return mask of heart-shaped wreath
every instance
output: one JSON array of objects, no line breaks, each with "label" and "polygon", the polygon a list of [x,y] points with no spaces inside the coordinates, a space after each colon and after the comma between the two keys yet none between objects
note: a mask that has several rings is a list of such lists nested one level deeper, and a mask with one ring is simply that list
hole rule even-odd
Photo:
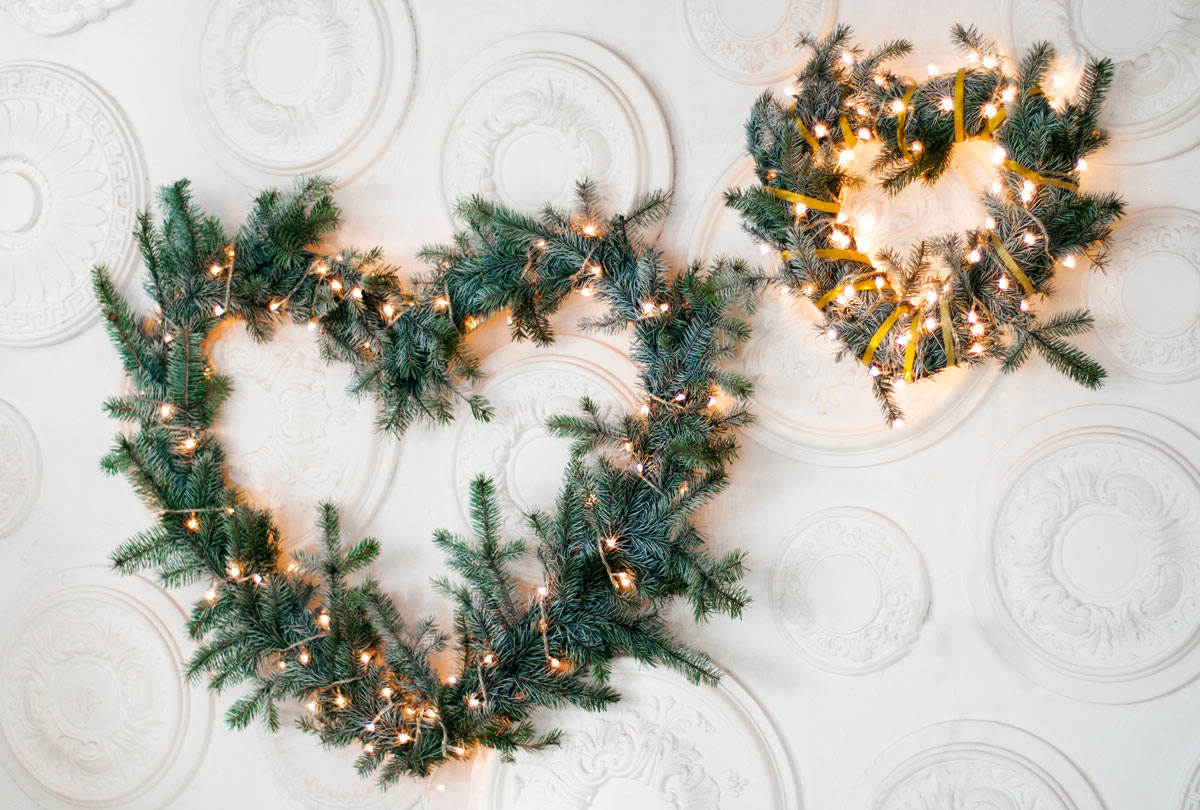
[{"label": "heart-shaped wreath", "polygon": [[[887,424],[899,425],[903,416],[893,397],[897,388],[950,367],[998,357],[1005,372],[1018,368],[1035,347],[1049,363],[1086,387],[1099,387],[1106,373],[1094,360],[1062,339],[1086,331],[1093,322],[1085,310],[1066,311],[1039,321],[1032,309],[1032,298],[1051,292],[1056,263],[1071,267],[1086,253],[1094,266],[1103,263],[1112,226],[1125,207],[1118,195],[1081,192],[1078,181],[1088,156],[1108,141],[1096,120],[1114,72],[1110,60],[1092,61],[1086,68],[1074,100],[1052,100],[1041,87],[1054,58],[1054,50],[1044,42],[1028,51],[1010,78],[995,44],[971,28],[956,26],[951,34],[971,66],[920,81],[891,74],[885,63],[911,51],[911,44],[899,39],[866,54],[851,43],[852,29],[843,25],[823,40],[804,34],[798,42],[814,52],[799,75],[795,99],[787,104],[769,92],[756,101],[747,125],[748,146],[761,187],[728,191],[726,203],[740,212],[749,234],[780,252],[784,263],[773,280],[813,303],[825,318],[820,327],[845,355],[861,359],[871,376]],[[976,139],[991,141],[999,177],[981,199],[988,215],[981,228],[919,241],[906,259],[887,249],[870,256],[857,249],[853,226],[840,204],[844,191],[864,182],[849,171],[859,145],[880,145],[872,170],[892,194],[918,179],[931,186],[950,165],[957,144]]]},{"label": "heart-shaped wreath", "polygon": [[[309,709],[302,725],[330,746],[361,745],[357,768],[387,784],[404,775],[421,776],[481,745],[505,754],[555,743],[558,733],[538,734],[529,718],[535,707],[568,704],[599,710],[620,697],[606,682],[614,655],[672,667],[696,681],[715,682],[719,673],[706,655],[679,643],[665,625],[662,611],[675,596],[688,598],[698,619],[713,613],[739,614],[745,603],[742,553],[711,557],[691,516],[726,484],[726,466],[738,449],[732,432],[747,421],[748,381],[720,366],[749,334],[738,312],[753,305],[753,274],[736,261],[689,268],[669,277],[662,256],[639,236],[639,229],[666,216],[668,199],[648,194],[623,216],[603,218],[591,185],[581,184],[575,213],[547,208],[537,220],[474,198],[457,209],[469,228],[451,244],[422,250],[433,270],[405,285],[375,251],[322,251],[315,246],[340,220],[326,180],[308,180],[293,193],[263,192],[234,239],[192,203],[186,181],[163,189],[161,228],[145,213],[136,234],[148,272],[146,290],[157,307],[148,318],[135,315],[100,267],[94,283],[111,337],[133,382],[132,393],[107,400],[108,413],[137,427],[119,436],[102,469],[127,475],[160,519],[114,552],[112,561],[125,573],[154,568],[166,587],[202,581],[209,590],[192,608],[187,630],[199,644],[186,669],[190,680],[207,675],[214,690],[249,681],[251,692],[231,705],[226,720],[237,728],[260,716],[278,728],[277,700],[297,699]],[[527,546],[501,537],[493,484],[482,476],[471,483],[473,541],[440,531],[434,538],[462,582],[437,581],[453,603],[456,667],[441,674],[433,660],[451,641],[430,619],[408,626],[394,602],[374,580],[352,581],[381,551],[374,538],[343,546],[334,505],[319,510],[323,542],[318,554],[287,550],[270,515],[227,480],[224,451],[211,429],[231,384],[209,360],[209,342],[223,325],[239,318],[260,341],[288,319],[317,330],[326,359],[348,361],[356,371],[353,389],[379,399],[379,428],[398,437],[418,417],[446,423],[460,400],[481,420],[490,417],[487,403],[464,387],[480,373],[464,337],[488,317],[508,308],[513,338],[551,343],[550,315],[576,289],[609,307],[590,327],[619,331],[631,326],[642,397],[640,412],[609,421],[585,398],[581,414],[551,418],[550,430],[575,442],[554,511],[528,516],[545,579],[524,585],[509,570]]]}]

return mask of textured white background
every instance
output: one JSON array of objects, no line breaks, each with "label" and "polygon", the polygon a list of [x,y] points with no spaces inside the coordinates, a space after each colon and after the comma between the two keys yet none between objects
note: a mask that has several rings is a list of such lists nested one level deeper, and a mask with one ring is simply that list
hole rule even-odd
[{"label": "textured white background", "polygon": [[[609,0],[536,0],[0,0],[0,715],[0,807],[241,808],[538,808],[1094,810],[1200,808],[1200,419],[1200,218],[1193,192],[1200,161],[1200,10],[1184,0],[942,0],[905,4],[868,0]],[[1035,360],[1013,378],[975,370],[910,390],[905,430],[882,431],[862,373],[834,360],[810,328],[811,311],[769,300],[741,362],[760,378],[760,423],[747,433],[732,487],[705,516],[715,548],[748,547],[754,604],[744,619],[696,627],[682,612],[674,623],[729,671],[726,687],[705,690],[622,664],[616,678],[628,699],[604,717],[568,711],[551,717],[570,732],[563,748],[503,766],[486,758],[438,774],[444,794],[405,784],[384,798],[355,778],[345,752],[325,753],[297,732],[227,731],[219,719],[227,700],[178,682],[185,595],[106,571],[107,552],[150,520],[124,481],[102,479],[96,465],[114,430],[98,406],[124,383],[86,291],[86,266],[105,261],[131,293],[138,273],[126,232],[156,185],[190,176],[202,203],[235,226],[254,189],[314,171],[343,179],[344,241],[379,245],[410,269],[418,246],[452,234],[448,197],[479,190],[519,206],[564,198],[574,177],[590,173],[618,205],[648,187],[674,186],[678,201],[662,244],[676,262],[724,251],[763,260],[719,201],[723,188],[747,180],[740,130],[752,98],[795,68],[794,33],[850,21],[869,45],[900,35],[916,42],[909,72],[958,64],[945,35],[950,22],[973,22],[1014,49],[1046,36],[1061,47],[1067,84],[1086,55],[1112,55],[1119,67],[1108,115],[1115,143],[1093,161],[1087,185],[1120,189],[1131,205],[1106,276],[1065,270],[1053,307],[1090,305],[1100,328],[1083,342],[1113,373],[1102,392],[1085,392]],[[585,391],[616,408],[630,402],[632,371],[621,343],[577,335],[578,299],[559,318],[564,337],[550,350],[508,345],[501,327],[477,332],[499,421],[414,431],[401,445],[371,435],[371,409],[344,396],[345,369],[324,369],[306,331],[286,330],[267,348],[235,333],[217,348],[217,361],[238,380],[222,426],[236,479],[274,507],[292,543],[308,542],[314,502],[331,496],[345,507],[347,526],[385,541],[378,574],[412,614],[446,613],[426,582],[442,568],[430,532],[466,524],[458,493],[477,470],[498,476],[512,528],[522,508],[550,503],[565,449],[539,432],[539,421]],[[894,245],[978,218],[972,195],[987,173],[966,155],[932,194],[906,194],[889,206],[867,192],[849,201],[864,237]]]}]

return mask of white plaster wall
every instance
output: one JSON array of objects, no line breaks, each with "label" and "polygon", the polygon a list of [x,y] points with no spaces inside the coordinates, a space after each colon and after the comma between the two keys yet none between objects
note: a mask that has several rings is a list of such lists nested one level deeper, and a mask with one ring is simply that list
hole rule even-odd
[{"label": "white plaster wall", "polygon": [[[870,0],[483,1],[466,0],[0,0],[0,732],[0,807],[461,808],[853,808],[1059,810],[1200,809],[1200,418],[1200,215],[1193,197],[1200,157],[1200,10],[1183,0],[933,0],[903,4]],[[680,610],[678,632],[711,652],[730,674],[719,690],[688,686],[669,674],[617,668],[627,700],[603,716],[568,711],[545,717],[569,730],[564,748],[502,766],[486,757],[382,796],[357,780],[344,753],[325,753],[299,732],[227,731],[219,717],[228,700],[182,684],[175,674],[187,652],[180,607],[194,597],[107,571],[107,552],[150,521],[125,481],[101,478],[96,465],[114,431],[99,404],[123,385],[119,365],[95,319],[85,268],[102,260],[131,292],[140,274],[126,233],[157,185],[190,176],[200,202],[234,226],[258,187],[320,170],[344,180],[345,242],[379,245],[409,269],[419,246],[451,236],[448,198],[478,190],[521,206],[564,197],[578,174],[596,176],[615,205],[650,187],[674,186],[677,204],[662,241],[676,261],[724,252],[765,260],[720,205],[723,188],[746,180],[740,130],[751,101],[767,85],[786,89],[796,31],[842,19],[871,44],[903,35],[917,44],[909,71],[957,64],[946,34],[951,22],[974,23],[1013,50],[1045,37],[1060,46],[1066,83],[1086,55],[1112,55],[1119,68],[1107,115],[1115,139],[1086,176],[1090,188],[1119,188],[1131,204],[1106,275],[1065,270],[1053,307],[1091,306],[1099,329],[1082,341],[1112,372],[1101,392],[1084,391],[1035,360],[1011,378],[979,369],[912,388],[903,431],[880,428],[864,376],[813,339],[809,312],[769,300],[741,361],[760,378],[759,424],[747,431],[732,487],[705,516],[716,548],[749,548],[754,604],[744,619],[697,626]],[[540,434],[540,421],[585,391],[617,408],[630,402],[633,373],[622,342],[578,334],[579,299],[560,316],[562,338],[550,350],[508,345],[501,323],[477,332],[499,421],[415,430],[399,444],[371,434],[371,407],[345,397],[346,370],[324,368],[306,331],[285,331],[266,348],[236,335],[217,347],[217,362],[238,380],[222,429],[236,479],[274,507],[291,542],[306,543],[316,500],[333,496],[352,531],[379,535],[387,548],[377,573],[413,614],[447,614],[426,583],[442,566],[429,538],[435,527],[466,528],[460,493],[477,470],[498,476],[511,527],[525,507],[550,501],[565,448]],[[859,220],[874,218],[876,242],[896,244],[975,220],[974,194],[987,172],[967,154],[934,193],[905,195],[888,207],[869,192],[849,201]]]}]

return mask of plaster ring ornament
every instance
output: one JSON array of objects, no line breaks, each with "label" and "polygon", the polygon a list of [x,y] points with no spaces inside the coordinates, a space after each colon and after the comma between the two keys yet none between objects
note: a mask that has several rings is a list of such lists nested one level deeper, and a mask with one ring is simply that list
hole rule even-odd
[{"label": "plaster ring ornament", "polygon": [[61,570],[35,581],[8,612],[0,693],[0,724],[8,754],[2,760],[17,784],[41,807],[65,810],[80,807],[150,810],[168,806],[191,779],[202,761],[212,721],[211,695],[182,683],[183,656],[176,640],[175,625],[184,618],[181,610],[161,589],[139,576],[116,580],[106,566],[88,566]]},{"label": "plaster ring ornament", "polygon": [[256,185],[301,175],[331,174],[348,183],[374,161],[393,138],[406,111],[415,81],[416,45],[411,10],[404,0],[223,0],[206,0],[196,4],[183,59],[186,88],[204,145],[226,169],[247,184]]},{"label": "plaster ring ornament", "polygon": [[82,331],[99,317],[91,294],[89,266],[105,264],[118,284],[123,284],[132,271],[136,252],[132,235],[136,213],[145,206],[145,175],[141,154],[124,114],[102,89],[75,71],[51,63],[29,61],[0,64],[0,346],[36,346],[58,342]]},{"label": "plaster ring ornament", "polygon": [[1140,409],[1107,405],[1070,408],[1038,421],[1007,442],[990,467],[1001,471],[978,509],[981,543],[972,544],[972,600],[988,637],[1006,661],[1046,687],[1078,699],[1101,703],[1132,703],[1164,695],[1200,675],[1200,549],[1194,541],[1200,531],[1200,478],[1192,460],[1200,458],[1200,438],[1175,422]]},{"label": "plaster ring ornament", "polygon": [[545,203],[564,207],[572,201],[575,180],[584,176],[595,182],[604,197],[623,210],[639,195],[654,189],[669,189],[673,183],[673,162],[670,135],[658,104],[644,80],[620,57],[591,40],[572,35],[547,32],[512,37],[476,55],[453,79],[447,92],[451,102],[442,161],[444,199],[449,203],[477,194],[529,212]]}]

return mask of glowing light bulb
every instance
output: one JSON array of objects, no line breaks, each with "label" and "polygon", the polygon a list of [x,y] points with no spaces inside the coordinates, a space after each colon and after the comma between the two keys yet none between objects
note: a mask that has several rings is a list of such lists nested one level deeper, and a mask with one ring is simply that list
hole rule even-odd
[{"label": "glowing light bulb", "polygon": [[1076,265],[1076,258],[1074,254],[1072,254],[1065,257],[1062,261],[1063,265],[1068,268],[1074,268]]},{"label": "glowing light bulb", "polygon": [[214,276],[218,276],[222,271],[222,267],[214,263],[210,268],[210,273]]},{"label": "glowing light bulb", "polygon": [[924,319],[924,326],[926,330],[931,332],[937,327],[938,323],[936,319],[931,316]]},{"label": "glowing light bulb", "polygon": [[988,69],[994,69],[998,64],[998,60],[996,56],[990,54],[983,57],[982,62],[983,66]]},{"label": "glowing light bulb", "polygon": [[999,290],[1005,290],[1009,289],[1010,284],[1007,275],[1001,275],[997,282]]},{"label": "glowing light bulb", "polygon": [[978,316],[974,310],[968,312],[967,319],[969,323],[974,324],[978,321]]},{"label": "glowing light bulb", "polygon": [[1022,299],[1019,304],[1020,311],[1028,311],[1029,307],[1028,301],[1026,299]]},{"label": "glowing light bulb", "polygon": [[621,571],[616,574],[620,589],[629,589],[632,585],[632,577],[627,571]]},{"label": "glowing light bulb", "polygon": [[892,421],[892,427],[896,429],[903,428],[905,424],[905,420],[899,417]]},{"label": "glowing light bulb", "polygon": [[440,310],[447,308],[449,305],[448,299],[444,296],[439,296],[435,298],[434,303],[435,309]]},{"label": "glowing light bulb", "polygon": [[1001,93],[1001,98],[1003,102],[1008,103],[1013,101],[1015,97],[1015,89],[1011,86],[1006,86]]},{"label": "glowing light bulb", "polygon": [[402,745],[409,743],[412,739],[410,735],[406,732],[401,731],[397,736],[397,742]]},{"label": "glowing light bulb", "polygon": [[339,291],[343,288],[342,280],[335,278],[330,281],[330,289],[336,292]]},{"label": "glowing light bulb", "polygon": [[373,754],[375,750],[374,746],[372,744],[368,744],[364,746],[363,751],[368,754]]},{"label": "glowing light bulb", "polygon": [[1055,74],[1052,78],[1052,85],[1054,88],[1058,88],[1062,87],[1065,82],[1064,77],[1060,74]]},{"label": "glowing light bulb", "polygon": [[254,573],[251,578],[253,582],[257,585],[261,585],[263,582],[263,577],[258,573]]},{"label": "glowing light bulb", "polygon": [[612,549],[616,547],[618,541],[615,536],[610,536],[605,539],[604,543],[607,548]]},{"label": "glowing light bulb", "polygon": [[482,662],[484,665],[491,666],[495,661],[493,654],[489,653],[483,656]]},{"label": "glowing light bulb", "polygon": [[869,367],[868,372],[872,377],[877,378],[882,374],[882,369],[877,365],[873,364]]},{"label": "glowing light bulb", "polygon": [[551,657],[548,662],[551,669],[558,670],[561,666],[561,661],[555,657]]},{"label": "glowing light bulb", "polygon": [[395,311],[394,305],[389,302],[384,304],[383,308],[383,312],[386,318],[390,318],[394,315]]},{"label": "glowing light bulb", "polygon": [[1006,150],[1002,147],[996,147],[992,150],[991,159],[994,164],[998,165],[1002,164],[1007,157]]},{"label": "glowing light bulb", "polygon": [[935,76],[939,71],[937,65],[931,63],[926,65],[928,76]]},{"label": "glowing light bulb", "polygon": [[311,659],[310,655],[306,652],[302,651],[298,656],[298,660],[300,664],[306,666],[310,663]]},{"label": "glowing light bulb", "polygon": [[316,713],[318,707],[316,701],[311,700],[306,704],[306,708],[312,713]]},{"label": "glowing light bulb", "polygon": [[213,312],[216,317],[220,317],[224,314],[225,310],[221,303],[214,306]]},{"label": "glowing light bulb", "polygon": [[839,224],[843,224],[849,221],[849,216],[844,212],[839,211],[839,212],[836,216],[836,222]]},{"label": "glowing light bulb", "polygon": [[843,164],[851,163],[855,158],[855,154],[852,149],[847,148],[840,151],[839,154],[839,162]]},{"label": "glowing light bulb", "polygon": [[877,289],[882,289],[886,285],[886,281],[884,277],[880,275],[876,275],[873,280],[875,285]]},{"label": "glowing light bulb", "polygon": [[348,701],[342,694],[338,694],[334,699],[335,705],[339,708],[343,708],[347,705]]},{"label": "glowing light bulb", "polygon": [[954,99],[947,97],[943,97],[939,102],[939,107],[942,111],[951,112],[955,109],[955,104]]},{"label": "glowing light bulb", "polygon": [[187,520],[185,524],[188,529],[192,531],[197,531],[200,525],[199,521],[197,517],[193,515]]},{"label": "glowing light bulb", "polygon": [[823,123],[818,122],[813,127],[813,134],[818,138],[822,138],[828,135],[829,131],[826,125]]},{"label": "glowing light bulb", "polygon": [[794,205],[794,209],[796,216],[800,217],[805,216],[808,210],[807,206],[802,202],[796,202]]},{"label": "glowing light bulb", "polygon": [[330,626],[330,614],[323,612],[318,615],[316,620],[318,625],[324,629],[328,629]]},{"label": "glowing light bulb", "polygon": [[361,662],[365,665],[370,663],[373,657],[369,651],[364,651],[359,657]]},{"label": "glowing light bulb", "polygon": [[967,55],[967,61],[973,63],[979,60],[979,52],[972,50]]},{"label": "glowing light bulb", "polygon": [[982,254],[976,247],[969,252],[967,257],[969,262],[973,263],[977,263],[981,260]]},{"label": "glowing light bulb", "polygon": [[307,325],[309,331],[313,331],[317,328],[318,322],[317,318],[310,318]]},{"label": "glowing light bulb", "polygon": [[[449,749],[458,756],[464,756],[466,753],[466,749],[461,746],[453,746]],[[444,786],[440,787],[444,790]]]},{"label": "glowing light bulb", "polygon": [[845,64],[850,65],[854,64],[855,58],[853,54],[848,51],[844,51],[841,55],[841,59]]},{"label": "glowing light bulb", "polygon": [[770,250],[770,246],[765,243],[760,243],[759,246],[760,253],[766,255]]},{"label": "glowing light bulb", "polygon": [[923,144],[919,141],[913,141],[910,145],[910,150],[915,153],[920,153],[923,149]]},{"label": "glowing light bulb", "polygon": [[215,588],[211,588],[206,592],[205,597],[206,601],[211,604],[216,602],[218,596]]},{"label": "glowing light bulb", "polygon": [[861,127],[856,133],[859,139],[865,141],[870,140],[872,134],[870,129],[865,127]]},{"label": "glowing light bulb", "polygon": [[456,676],[451,675],[446,678],[446,683],[452,686],[457,684],[458,680]]},{"label": "glowing light bulb", "polygon": [[480,700],[475,696],[471,695],[468,700],[467,704],[469,708],[474,709],[478,708],[481,704]]},{"label": "glowing light bulb", "polygon": [[536,591],[537,595],[541,598],[546,598],[549,594],[549,590],[546,586],[542,585],[537,587]]},{"label": "glowing light bulb", "polygon": [[978,342],[972,344],[970,351],[976,354],[981,354],[986,350],[982,343]]},{"label": "glowing light bulb", "polygon": [[182,442],[182,446],[184,450],[189,451],[194,450],[197,445],[197,440],[193,437],[189,436]]},{"label": "glowing light bulb", "polygon": [[985,220],[985,229],[990,230],[994,230],[997,224],[995,218],[989,215]]},{"label": "glowing light bulb", "polygon": [[480,323],[479,319],[473,315],[469,315],[464,321],[464,326],[467,331],[472,331],[478,327]]},{"label": "glowing light bulb", "polygon": [[281,302],[277,300],[269,302],[269,309],[272,313],[276,311],[281,307]]},{"label": "glowing light bulb", "polygon": [[1076,167],[1076,171],[1081,172],[1087,171],[1088,167],[1087,161],[1083,158],[1079,158],[1077,162]]},{"label": "glowing light bulb", "polygon": [[358,286],[351,289],[351,296],[357,300],[361,300],[363,296],[363,289]]},{"label": "glowing light bulb", "polygon": [[390,699],[391,695],[393,694],[393,690],[389,687],[383,687],[380,691],[380,695],[385,699]]},{"label": "glowing light bulb", "polygon": [[898,114],[905,110],[905,104],[902,99],[896,98],[891,101],[890,108],[893,113]]},{"label": "glowing light bulb", "polygon": [[277,664],[278,669],[282,671],[287,669],[287,665],[286,661],[280,660]]},{"label": "glowing light bulb", "polygon": [[659,305],[660,311],[664,313],[668,312],[670,308],[670,304],[665,302]]},{"label": "glowing light bulb", "polygon": [[538,239],[534,244],[535,248],[539,250],[543,250],[547,247],[547,243],[545,239]]},{"label": "glowing light bulb", "polygon": [[977,323],[971,326],[970,331],[974,336],[980,336],[984,334],[985,326],[981,323]]},{"label": "glowing light bulb", "polygon": [[926,301],[930,304],[935,304],[937,301],[937,293],[933,290],[928,290],[925,295]]},{"label": "glowing light bulb", "polygon": [[602,275],[602,267],[599,265],[592,265],[590,271],[593,276],[598,277]]},{"label": "glowing light bulb", "polygon": [[584,234],[589,237],[595,237],[597,233],[596,226],[590,224],[585,226],[584,226],[582,230]]},{"label": "glowing light bulb", "polygon": [[163,337],[163,342],[169,344],[173,339],[173,335],[169,333],[165,333]]},{"label": "glowing light bulb", "polygon": [[993,104],[989,103],[984,106],[984,112],[986,117],[991,118],[995,117],[998,113],[997,107]]},{"label": "glowing light bulb", "polygon": [[874,83],[878,86],[883,86],[887,80],[881,75],[876,75],[872,77]]},{"label": "glowing light bulb", "polygon": [[1024,231],[1022,236],[1024,244],[1031,246],[1037,243],[1037,236],[1033,232],[1026,230],[1028,231]]},{"label": "glowing light bulb", "polygon": [[686,392],[680,392],[675,395],[674,400],[677,402],[684,402],[686,399]]},{"label": "glowing light bulb", "polygon": [[997,195],[1001,194],[1003,190],[1002,184],[998,181],[993,181],[991,185],[992,192]]}]

